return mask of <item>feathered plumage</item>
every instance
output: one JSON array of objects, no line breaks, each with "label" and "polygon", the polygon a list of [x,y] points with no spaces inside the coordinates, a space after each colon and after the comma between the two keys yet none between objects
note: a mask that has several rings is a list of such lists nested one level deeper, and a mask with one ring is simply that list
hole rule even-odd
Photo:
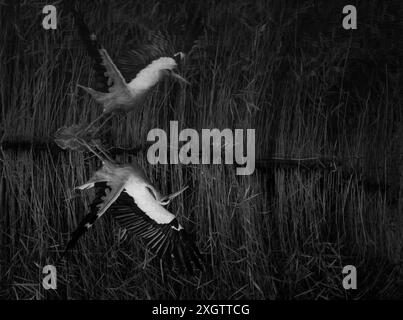
[{"label": "feathered plumage", "polygon": [[73,16],[75,23],[77,27],[78,33],[86,49],[88,54],[91,58],[93,62],[92,66],[95,72],[95,83],[96,89],[100,91],[107,92],[108,90],[108,80],[105,76],[106,69],[102,62],[102,58],[99,51],[101,48],[96,37],[95,33],[91,33],[87,25],[84,20],[84,18],[80,11],[76,7],[76,0],[65,0],[64,5],[67,12],[71,12]]},{"label": "feathered plumage", "polygon": [[[105,49],[100,49],[99,51],[106,70],[105,74],[108,78],[109,92],[105,93],[80,85],[79,86],[92,95],[95,100],[103,105],[104,109],[104,113],[109,113],[117,110],[128,111],[140,106],[146,96],[154,86],[166,76],[170,76],[187,83],[188,82],[174,71],[178,66],[174,58],[170,57],[160,57],[143,67],[129,83],[127,83],[121,73],[112,60]],[[137,52],[132,55],[138,56]]]},{"label": "feathered plumage", "polygon": [[[116,64],[105,49],[98,44],[95,34],[90,32],[88,27],[85,23],[83,17],[75,7],[75,2],[69,6],[78,27],[78,31],[85,45],[90,56],[94,61],[94,66],[97,82],[97,88],[90,88],[82,85],[78,85],[87,92],[98,102],[103,105],[103,113],[109,113],[115,111],[122,111],[127,112],[135,109],[141,105],[146,96],[155,85],[165,77],[171,77],[185,83],[188,83],[185,79],[175,72],[180,62],[186,55],[182,52],[175,52],[172,45],[166,36],[160,31],[153,31],[143,28],[143,36],[138,39],[133,39],[125,44],[126,52],[121,55]],[[102,75],[104,78],[102,82]]]},{"label": "feathered plumage", "polygon": [[147,247],[170,268],[173,264],[181,271],[193,273],[194,269],[203,269],[203,260],[199,250],[174,215],[163,207],[167,200],[177,195],[177,193],[165,197],[152,185],[139,165],[135,164],[122,166],[106,162],[102,166],[87,183],[77,188],[82,189],[95,188],[95,198],[90,207],[90,212],[86,215],[77,228],[72,234],[71,239],[67,245],[65,253],[73,247],[81,236],[105,213],[111,214],[117,222],[121,228],[133,233],[144,240]]}]

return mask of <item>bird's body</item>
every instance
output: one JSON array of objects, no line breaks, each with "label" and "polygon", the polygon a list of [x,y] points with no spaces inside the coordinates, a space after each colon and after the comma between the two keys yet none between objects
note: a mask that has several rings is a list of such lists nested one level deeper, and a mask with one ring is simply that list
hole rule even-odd
[{"label": "bird's body", "polygon": [[105,75],[108,79],[109,89],[107,93],[98,91],[91,88],[80,85],[79,86],[89,93],[92,97],[104,107],[103,112],[108,113],[115,111],[122,111],[127,112],[133,110],[141,105],[149,91],[160,81],[165,77],[169,75],[185,82],[187,81],[173,71],[179,66],[173,57],[161,57],[154,60],[139,71],[135,77],[131,81],[127,83],[125,79],[110,57],[105,49],[100,49],[99,51],[102,58],[102,63],[106,69]]},{"label": "bird's body", "polygon": [[164,74],[164,70],[174,70],[178,66],[176,62],[173,58],[169,57],[162,57],[158,59],[153,61],[147,66],[139,72],[135,78],[128,84],[128,87],[135,91],[138,90],[147,90],[155,85],[163,78]]},{"label": "bird's body", "polygon": [[164,197],[151,183],[140,166],[136,163],[129,165],[116,165],[105,161],[103,167],[95,173],[89,181],[78,188],[82,189],[95,188],[95,198],[90,207],[90,212],[83,220],[74,232],[65,252],[72,248],[81,236],[105,213],[111,213],[121,228],[137,235],[145,241],[148,248],[170,267],[175,262],[179,270],[186,270],[192,274],[194,268],[202,270],[202,259],[198,250],[174,215],[162,206],[179,193]]},{"label": "bird's body", "polygon": [[[117,112],[124,113],[140,110],[147,96],[151,92],[153,87],[164,78],[173,78],[187,84],[190,83],[175,71],[185,57],[185,53],[176,51],[173,44],[175,35],[171,35],[161,30],[152,30],[141,23],[135,24],[135,28],[128,28],[123,36],[124,40],[124,48],[116,59],[116,65],[107,52],[98,42],[96,35],[90,31],[84,20],[83,16],[77,8],[74,0],[65,1],[67,9],[73,14],[81,38],[93,63],[93,68],[95,72],[95,88],[78,85],[92,96],[103,108],[102,114],[90,123],[84,131],[88,130],[97,122],[104,118],[103,122],[97,130],[103,127],[108,120]],[[181,46],[186,53],[191,53],[195,46],[196,35],[193,40],[187,41]]]}]

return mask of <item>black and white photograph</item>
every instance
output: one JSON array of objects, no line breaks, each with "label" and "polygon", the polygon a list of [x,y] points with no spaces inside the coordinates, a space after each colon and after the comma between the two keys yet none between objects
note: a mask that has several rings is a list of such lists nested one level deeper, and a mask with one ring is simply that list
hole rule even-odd
[{"label": "black and white photograph", "polygon": [[[383,1],[311,0],[129,0],[0,0],[0,300],[107,300],[152,301],[147,310],[151,316],[228,315],[250,315],[253,301],[316,300],[403,300],[403,2],[396,0]],[[195,304],[176,307],[172,304],[191,300]]]}]

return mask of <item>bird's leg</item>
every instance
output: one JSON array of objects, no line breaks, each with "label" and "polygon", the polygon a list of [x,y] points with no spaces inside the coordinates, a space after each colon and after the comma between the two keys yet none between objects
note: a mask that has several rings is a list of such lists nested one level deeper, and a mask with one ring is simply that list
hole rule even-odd
[{"label": "bird's leg", "polygon": [[115,163],[115,161],[109,157],[109,156],[100,146],[96,145],[98,149],[109,162],[113,164]]},{"label": "bird's leg", "polygon": [[87,148],[87,149],[100,159],[103,163],[105,159],[92,148],[91,147],[85,140],[78,138],[77,141]]},{"label": "bird's leg", "polygon": [[80,131],[79,134],[83,134],[87,132],[92,126],[95,122],[99,121],[104,115],[104,113],[101,114],[101,115],[96,118],[96,119],[91,122],[90,123],[88,126]]},{"label": "bird's leg", "polygon": [[87,142],[82,139],[78,139],[79,142],[84,146],[91,152],[96,156],[104,163],[105,161],[106,160],[113,164],[115,163],[113,159],[110,158],[108,154],[107,154],[98,146],[97,146],[102,155],[95,151]]},{"label": "bird's leg", "polygon": [[97,127],[95,132],[96,133],[105,125],[107,121],[111,119],[114,115],[113,113],[109,115],[101,124],[98,128]]}]

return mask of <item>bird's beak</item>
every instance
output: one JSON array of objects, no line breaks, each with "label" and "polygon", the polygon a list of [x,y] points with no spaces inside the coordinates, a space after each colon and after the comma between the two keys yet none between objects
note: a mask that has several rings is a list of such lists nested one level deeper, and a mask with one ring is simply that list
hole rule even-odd
[{"label": "bird's beak", "polygon": [[188,85],[190,85],[190,82],[189,82],[181,76],[173,71],[170,74],[172,77],[179,81],[183,82]]},{"label": "bird's beak", "polygon": [[163,197],[160,201],[163,205],[165,205],[169,204],[171,200],[178,196],[185,191],[188,187],[189,186],[186,186],[184,187],[178,191]]}]

